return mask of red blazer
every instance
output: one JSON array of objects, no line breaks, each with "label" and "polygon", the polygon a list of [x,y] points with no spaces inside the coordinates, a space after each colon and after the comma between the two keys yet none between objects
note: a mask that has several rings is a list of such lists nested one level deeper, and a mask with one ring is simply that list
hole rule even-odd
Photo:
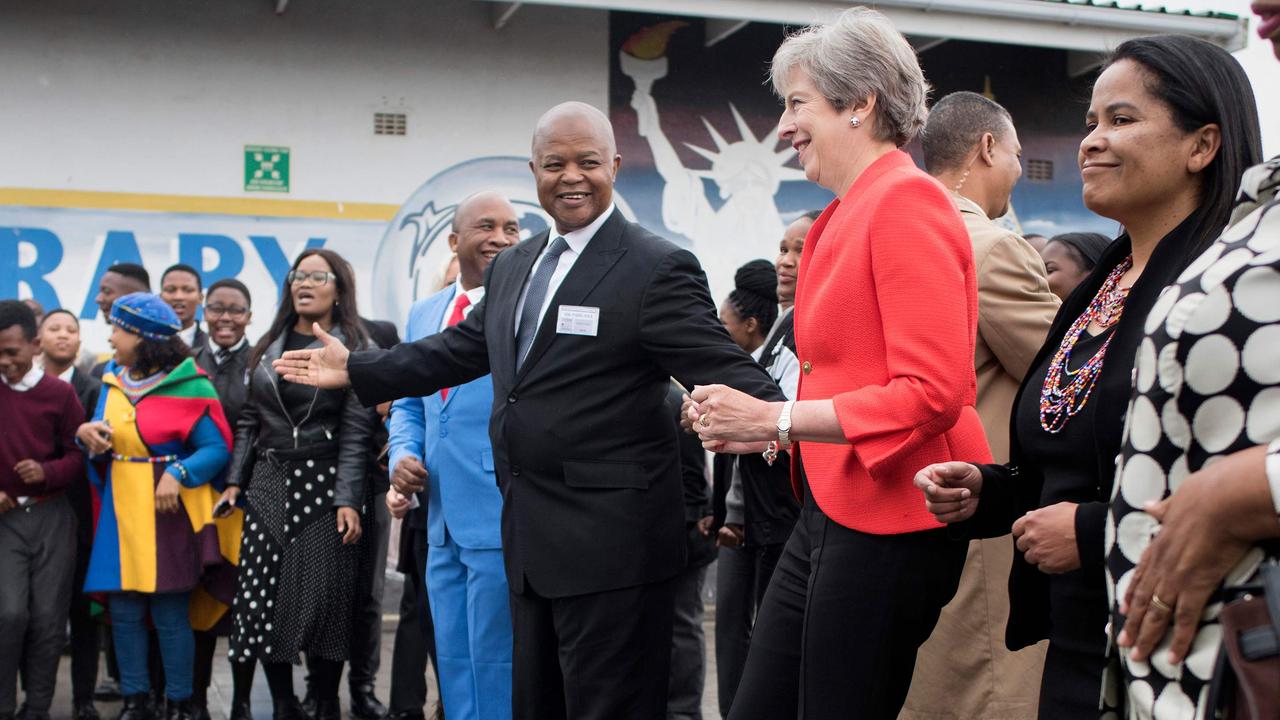
[{"label": "red blazer", "polygon": [[922,494],[911,485],[914,474],[928,464],[952,460],[990,462],[989,448],[976,409],[976,384],[973,361],[977,320],[976,280],[969,235],[945,187],[919,169],[907,154],[896,150],[878,160],[860,175],[843,199],[834,200],[808,232],[800,265],[795,306],[795,340],[802,367],[799,400],[831,399],[848,444],[802,442],[801,457],[813,497],[826,515],[846,527],[871,534],[897,534],[941,527],[927,511]]}]

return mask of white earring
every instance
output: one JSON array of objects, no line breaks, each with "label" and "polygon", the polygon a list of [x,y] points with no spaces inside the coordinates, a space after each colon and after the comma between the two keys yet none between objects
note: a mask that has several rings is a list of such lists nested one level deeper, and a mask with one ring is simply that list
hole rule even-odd
[{"label": "white earring", "polygon": [[852,128],[857,128],[861,125],[861,121],[856,115],[851,117],[849,122]]}]

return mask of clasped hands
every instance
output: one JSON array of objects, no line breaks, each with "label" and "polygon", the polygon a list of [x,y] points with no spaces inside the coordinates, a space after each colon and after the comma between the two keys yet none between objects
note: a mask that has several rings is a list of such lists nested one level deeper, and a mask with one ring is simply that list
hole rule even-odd
[{"label": "clasped hands", "polygon": [[419,458],[411,455],[406,455],[399,460],[392,472],[391,479],[392,489],[387,493],[385,501],[389,512],[394,518],[403,518],[409,511],[412,504],[409,497],[425,489],[429,474]]},{"label": "clasped hands", "polygon": [[[1077,504],[1068,502],[1061,502],[1028,512],[1013,522],[1012,531],[1016,546],[1023,554],[1025,560],[1045,573],[1056,574],[1078,569],[1081,565],[1075,533],[1075,516]],[[978,508],[983,482],[981,473],[975,465],[962,462],[945,462],[927,466],[916,474],[913,484],[925,494],[926,509],[940,522],[946,524],[961,522],[972,518]]]},{"label": "clasped hands", "polygon": [[745,454],[763,451],[769,441],[777,439],[777,421],[783,404],[764,401],[724,385],[695,386],[693,392],[683,396],[681,424],[686,431],[698,434],[704,448],[716,453]]}]

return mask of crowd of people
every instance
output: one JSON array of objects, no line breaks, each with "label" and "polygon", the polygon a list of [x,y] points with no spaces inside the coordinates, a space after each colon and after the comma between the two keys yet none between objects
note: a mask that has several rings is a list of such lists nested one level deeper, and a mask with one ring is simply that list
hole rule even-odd
[{"label": "crowd of people", "polygon": [[[1280,584],[1280,162],[1264,163],[1250,82],[1231,55],[1207,42],[1174,35],[1129,39],[1114,50],[1093,86],[1079,152],[1085,206],[1124,229],[1117,239],[1084,232],[1025,238],[999,224],[1022,172],[1015,119],[991,98],[959,91],[927,105],[929,89],[912,47],[881,13],[858,7],[786,38],[771,62],[771,83],[784,104],[778,137],[794,146],[807,177],[837,197],[827,208],[799,215],[780,238],[777,258],[744,264],[717,312],[696,257],[622,217],[611,195],[621,161],[607,117],[583,102],[555,105],[534,128],[530,167],[552,229],[521,242],[517,211],[499,193],[479,192],[456,206],[450,235],[451,274],[405,318],[406,337],[359,314],[351,264],[329,249],[307,249],[292,262],[269,330],[250,342],[251,291],[232,278],[209,286],[186,264],[167,268],[154,295],[146,269],[121,263],[104,273],[97,301],[111,330],[109,358],[85,357],[74,313],[0,300],[0,408],[9,422],[0,445],[0,720],[47,718],[69,625],[74,720],[98,720],[93,700],[103,636],[127,720],[203,720],[218,637],[226,637],[234,685],[232,720],[249,720],[252,679],[261,665],[278,720],[339,720],[341,675],[347,665],[352,718],[425,718],[429,664],[440,688],[439,716],[469,718],[700,718],[706,664],[702,598],[709,564],[717,560],[715,636],[719,714],[725,718],[1206,718],[1274,712],[1276,658],[1235,653],[1244,607]],[[405,576],[387,709],[372,693],[378,666],[382,585],[391,517],[403,519],[398,566]],[[1280,58],[1280,4],[1256,5]],[[309,682],[299,700],[292,669],[305,658]],[[1280,636],[1280,616],[1244,628]],[[919,137],[923,169],[902,149]]]}]

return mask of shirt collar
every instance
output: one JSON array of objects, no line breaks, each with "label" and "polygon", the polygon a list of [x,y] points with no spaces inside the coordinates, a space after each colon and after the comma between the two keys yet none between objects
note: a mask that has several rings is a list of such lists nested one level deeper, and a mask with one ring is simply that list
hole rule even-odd
[{"label": "shirt collar", "polygon": [[980,206],[972,200],[956,192],[951,193],[958,210],[962,213],[966,212],[975,214],[985,220],[990,220]]},{"label": "shirt collar", "polygon": [[179,331],[177,334],[189,347],[193,346],[199,327],[198,323],[193,323],[190,327]]},{"label": "shirt collar", "polygon": [[763,344],[750,353],[751,358],[759,362],[761,359],[764,348]]},{"label": "shirt collar", "polygon": [[43,369],[33,364],[32,368],[24,376],[18,383],[14,384],[9,383],[8,379],[4,378],[5,384],[11,389],[18,392],[26,392],[33,388],[43,378],[44,374]]},{"label": "shirt collar", "polygon": [[581,254],[593,237],[608,220],[616,210],[616,204],[612,202],[607,209],[589,225],[583,228],[571,231],[562,235],[556,232],[553,226],[550,236],[552,240],[558,236],[564,238],[570,250],[576,254]]},{"label": "shirt collar", "polygon": [[75,370],[75,365],[74,365],[68,367],[65,371],[58,376],[58,378],[70,384],[72,381]]},{"label": "shirt collar", "polygon": [[454,284],[454,304],[459,296],[464,295],[468,297],[470,306],[474,306],[479,303],[485,294],[485,289],[482,284],[468,291],[463,290],[460,280],[456,280]]},{"label": "shirt collar", "polygon": [[[210,352],[216,361],[222,348],[213,341],[211,337],[206,340],[206,342]],[[228,349],[228,353],[236,353],[249,343],[246,335],[235,345]]]}]

